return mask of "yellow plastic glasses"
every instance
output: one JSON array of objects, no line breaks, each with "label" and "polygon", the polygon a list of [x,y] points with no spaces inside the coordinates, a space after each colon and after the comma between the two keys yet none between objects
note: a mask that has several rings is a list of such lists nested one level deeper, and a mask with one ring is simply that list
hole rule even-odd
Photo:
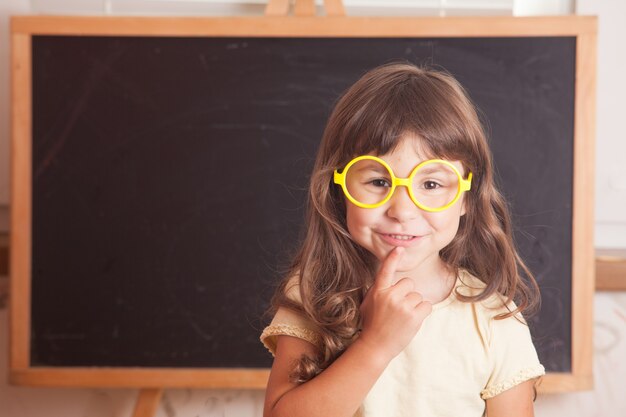
[{"label": "yellow plastic glasses", "polygon": [[340,184],[346,196],[353,204],[363,208],[376,208],[386,203],[392,196],[397,186],[403,186],[407,187],[410,198],[420,209],[430,212],[440,212],[452,206],[460,197],[462,193],[471,189],[472,173],[470,172],[467,179],[463,179],[457,168],[449,161],[438,159],[425,160],[414,168],[408,178],[397,178],[388,164],[383,160],[375,156],[365,155],[356,157],[347,164],[343,170],[334,170],[334,184]]}]

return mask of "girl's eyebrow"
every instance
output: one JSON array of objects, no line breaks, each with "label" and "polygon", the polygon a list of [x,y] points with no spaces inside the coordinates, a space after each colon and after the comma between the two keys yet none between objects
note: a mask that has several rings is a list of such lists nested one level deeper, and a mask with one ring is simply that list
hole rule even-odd
[{"label": "girl's eyebrow", "polygon": [[358,171],[364,171],[369,170],[381,173],[388,173],[387,169],[379,163],[375,162],[369,162],[364,164],[360,164],[358,165],[362,165],[357,168]]},{"label": "girl's eyebrow", "polygon": [[430,166],[425,166],[427,167],[420,168],[419,172],[426,175],[431,174],[437,174],[452,175],[456,175],[451,169],[447,168]]},{"label": "girl's eyebrow", "polygon": [[441,167],[427,166],[419,169],[419,172],[427,174],[436,173],[444,173],[447,171]]}]

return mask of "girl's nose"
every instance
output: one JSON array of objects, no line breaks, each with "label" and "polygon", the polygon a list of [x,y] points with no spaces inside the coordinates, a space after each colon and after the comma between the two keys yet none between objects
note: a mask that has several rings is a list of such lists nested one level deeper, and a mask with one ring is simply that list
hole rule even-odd
[{"label": "girl's nose", "polygon": [[405,222],[413,219],[420,215],[420,210],[417,206],[411,199],[407,188],[403,186],[396,188],[388,203],[387,215],[390,217],[395,219],[400,222]]}]

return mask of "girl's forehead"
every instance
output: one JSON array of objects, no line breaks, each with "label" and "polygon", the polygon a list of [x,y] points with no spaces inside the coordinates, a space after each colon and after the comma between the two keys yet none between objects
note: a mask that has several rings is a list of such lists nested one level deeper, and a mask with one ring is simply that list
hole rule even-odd
[{"label": "girl's forehead", "polygon": [[398,170],[397,174],[408,175],[411,170],[422,162],[433,159],[442,159],[451,162],[462,174],[465,170],[461,161],[450,159],[436,154],[427,146],[426,142],[415,135],[408,134],[402,137],[392,149],[383,154],[375,152],[370,152],[369,155],[377,156],[389,164],[394,171]]},{"label": "girl's forehead", "polygon": [[414,162],[419,162],[430,159],[445,159],[435,153],[427,144],[425,140],[421,139],[418,135],[409,133],[401,136],[400,138],[392,148],[385,153],[382,153],[374,151],[369,154],[380,157],[386,161],[386,158],[395,159],[406,160]]}]

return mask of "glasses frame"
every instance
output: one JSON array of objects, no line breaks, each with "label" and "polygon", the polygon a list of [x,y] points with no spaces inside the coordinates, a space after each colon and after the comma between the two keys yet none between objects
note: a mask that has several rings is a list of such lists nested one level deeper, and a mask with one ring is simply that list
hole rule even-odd
[{"label": "glasses frame", "polygon": [[[340,185],[348,200],[357,206],[363,208],[376,208],[382,206],[390,200],[398,186],[405,186],[412,201],[421,209],[428,212],[438,212],[446,210],[456,203],[462,194],[462,193],[470,190],[473,175],[470,171],[467,179],[464,179],[458,169],[451,162],[440,159],[432,159],[424,161],[417,165],[411,172],[408,178],[402,178],[396,177],[391,167],[382,159],[378,157],[370,155],[363,155],[352,159],[339,173],[338,169],[334,171],[334,183]],[[455,172],[459,179],[456,196],[453,200],[444,206],[437,208],[428,207],[420,203],[414,196],[412,184],[413,179],[418,170],[425,166],[434,163],[440,163],[449,167]],[[349,193],[346,183],[346,174],[351,166],[362,160],[372,160],[380,163],[386,168],[390,175],[391,179],[391,189],[385,198],[378,203],[374,204],[367,204],[359,202]]]}]

